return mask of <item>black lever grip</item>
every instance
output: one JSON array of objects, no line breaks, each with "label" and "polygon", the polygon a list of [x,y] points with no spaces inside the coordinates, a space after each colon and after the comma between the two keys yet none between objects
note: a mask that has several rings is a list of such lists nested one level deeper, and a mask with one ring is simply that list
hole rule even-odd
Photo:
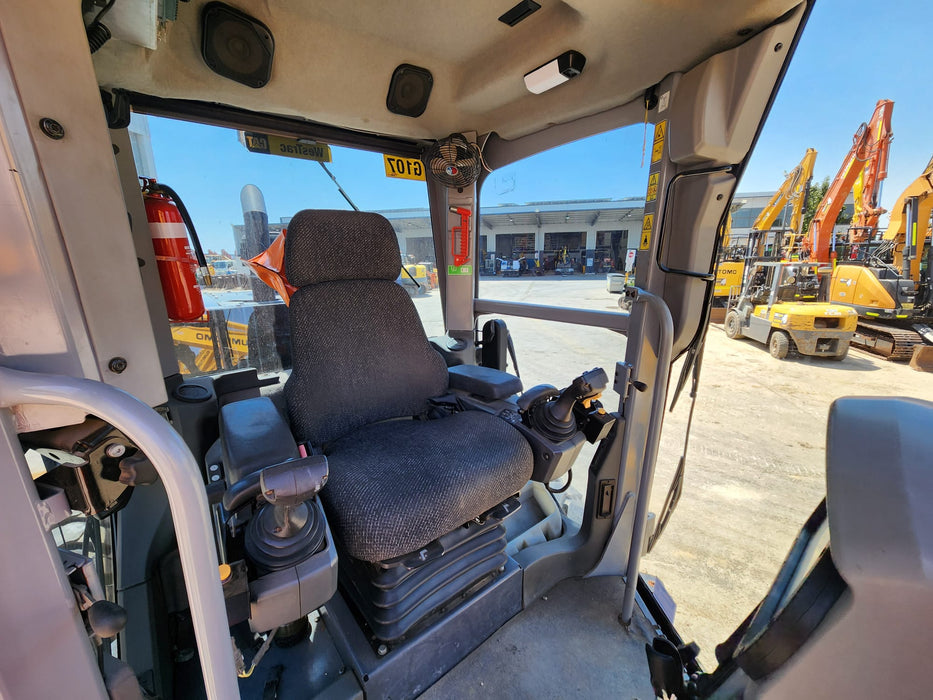
[{"label": "black lever grip", "polygon": [[[549,391],[541,390],[536,397],[537,401],[529,401],[526,423],[548,439],[558,443],[570,438],[577,432],[577,422],[573,412],[575,404],[580,401],[596,397],[608,387],[608,378],[603,368],[595,368],[574,379],[572,383],[558,393],[552,387]],[[556,395],[556,400],[546,400]],[[542,397],[545,401],[541,402]]]},{"label": "black lever grip", "polygon": [[548,408],[553,419],[566,423],[571,420],[573,407],[576,402],[597,396],[603,392],[608,385],[608,378],[603,368],[595,368],[574,379],[572,383],[562,391],[558,399]]},{"label": "black lever grip", "polygon": [[230,486],[224,494],[222,502],[226,512],[233,513],[261,495],[272,505],[293,505],[309,499],[323,487],[328,477],[328,466],[326,457],[318,454],[300,458],[289,460],[252,473]]}]

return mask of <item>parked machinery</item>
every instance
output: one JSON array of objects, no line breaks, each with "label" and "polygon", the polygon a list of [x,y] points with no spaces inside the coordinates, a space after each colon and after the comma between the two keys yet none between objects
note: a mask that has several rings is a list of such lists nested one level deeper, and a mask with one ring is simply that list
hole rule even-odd
[{"label": "parked machinery", "polygon": [[933,341],[933,333],[926,324],[933,322],[933,301],[929,242],[930,234],[930,220],[933,204],[933,157],[924,170],[903,192],[893,206],[889,225],[876,248],[867,243],[849,253],[856,259],[837,266],[833,274],[830,295],[831,301],[852,306],[860,316],[858,330],[853,340],[856,345],[893,359],[909,359],[916,345]]},{"label": "parked machinery", "polygon": [[[802,226],[803,214],[817,153],[816,149],[808,148],[800,163],[786,175],[785,180],[755,220],[744,247],[730,246],[731,216],[738,208],[734,203],[727,225],[722,244],[722,253],[717,267],[714,291],[714,304],[725,305],[727,301],[743,283],[747,261],[753,259],[759,260],[766,257],[768,243],[771,243],[771,254],[767,257],[776,258],[783,254],[788,257],[798,249]],[[778,227],[774,227],[775,221],[789,205],[791,209],[790,219]]]},{"label": "parked machinery", "polygon": [[[772,256],[776,257],[780,255],[787,257],[797,252],[802,231],[803,215],[817,154],[816,149],[808,148],[800,162],[786,177],[784,182],[762,211],[754,223],[749,235],[748,246],[749,254],[760,258],[765,256],[767,245],[771,241]],[[789,205],[791,209],[790,219],[778,227],[773,226],[778,217]]]},{"label": "parked machinery", "polygon": [[892,133],[890,125],[894,102],[889,100],[878,100],[870,122],[861,124],[854,135],[853,144],[819,206],[810,225],[807,238],[803,243],[804,251],[812,262],[827,263],[836,258],[834,226],[847,196],[861,175],[862,181],[861,215],[853,222],[853,228],[850,234],[851,242],[858,243],[868,239],[880,215],[886,211],[878,205],[881,182],[887,177],[886,165]]},{"label": "parked machinery", "polygon": [[768,345],[770,354],[777,359],[794,357],[798,354],[827,357],[837,360],[845,359],[857,321],[857,313],[849,307],[817,301],[820,290],[820,270],[817,264],[802,262],[760,262],[754,264],[737,302],[726,314],[725,327],[727,336],[734,339],[748,337]]}]

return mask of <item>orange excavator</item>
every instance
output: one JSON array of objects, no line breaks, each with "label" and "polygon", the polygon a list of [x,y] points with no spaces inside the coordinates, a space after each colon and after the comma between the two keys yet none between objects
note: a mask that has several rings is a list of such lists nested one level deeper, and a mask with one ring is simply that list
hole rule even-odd
[{"label": "orange excavator", "polygon": [[[879,241],[872,253],[878,218],[887,211],[880,206],[881,184],[886,177],[890,143],[892,139],[891,119],[893,100],[878,100],[870,122],[861,124],[856,132],[850,150],[819,206],[809,228],[803,249],[810,261],[834,265],[829,290],[829,301],[854,307],[861,317],[852,344],[892,359],[909,359],[913,353],[913,347],[926,341],[933,342],[933,332],[924,322],[930,320],[930,303],[917,303],[929,295],[929,285],[920,281],[918,246],[907,247],[909,258],[916,261],[910,270],[914,277],[904,274],[884,257],[885,244],[889,255],[897,245],[889,241]],[[848,194],[857,185],[855,212],[846,242],[841,246],[844,254],[837,265],[838,253],[834,225]],[[898,200],[890,237],[897,240],[901,212],[909,212],[914,224],[926,229],[926,220],[920,222],[917,207],[906,208],[906,201]]]},{"label": "orange excavator", "polygon": [[890,143],[893,135],[891,129],[891,117],[894,102],[889,100],[878,100],[870,122],[861,124],[854,136],[852,146],[819,206],[810,225],[807,239],[804,243],[805,252],[813,262],[827,263],[835,260],[835,247],[834,226],[848,194],[861,176],[862,185],[861,200],[849,236],[850,243],[859,244],[870,239],[879,218],[886,210],[879,205],[881,184],[887,175],[887,162]]}]

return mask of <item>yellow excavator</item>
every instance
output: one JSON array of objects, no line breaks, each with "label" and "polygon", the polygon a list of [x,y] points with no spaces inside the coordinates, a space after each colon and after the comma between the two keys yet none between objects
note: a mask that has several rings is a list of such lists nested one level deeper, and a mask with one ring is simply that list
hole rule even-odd
[{"label": "yellow excavator", "polygon": [[746,204],[745,199],[731,204],[722,238],[721,251],[716,268],[713,301],[714,307],[725,307],[731,295],[742,287],[744,276],[746,253],[742,246],[731,246],[732,215]]},{"label": "yellow excavator", "polygon": [[[179,371],[182,375],[211,373],[218,371],[218,355],[219,349],[214,340],[212,330],[209,324],[196,322],[173,325],[171,329]],[[229,355],[234,368],[248,355],[247,324],[228,321],[226,325],[227,331]]]},{"label": "yellow excavator", "polygon": [[[754,222],[744,249],[729,245],[729,237],[731,230],[731,211],[722,244],[723,254],[717,267],[713,302],[722,305],[743,286],[747,261],[753,259],[788,257],[798,250],[802,229],[803,213],[812,176],[817,153],[816,149],[808,148],[799,164],[787,174],[784,181],[761,212]],[[791,208],[791,215],[787,225],[774,228],[775,221],[789,204]],[[766,256],[769,242],[771,246],[771,254]]]},{"label": "yellow excavator", "polygon": [[933,333],[927,324],[933,321],[933,302],[931,270],[929,258],[930,218],[933,208],[933,157],[921,174],[906,188],[892,207],[889,225],[877,246],[873,248],[871,242],[850,249],[849,254],[852,260],[836,266],[830,288],[830,301],[851,305],[861,317],[853,344],[893,359],[910,359],[915,346],[924,342],[933,343]]}]

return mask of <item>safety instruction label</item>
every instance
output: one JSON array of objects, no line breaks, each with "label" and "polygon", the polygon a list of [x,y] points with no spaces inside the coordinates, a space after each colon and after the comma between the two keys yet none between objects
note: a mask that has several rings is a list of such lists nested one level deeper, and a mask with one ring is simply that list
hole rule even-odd
[{"label": "safety instruction label", "polygon": [[462,265],[458,266],[454,265],[448,265],[448,275],[454,276],[455,275],[473,275],[473,265]]},{"label": "safety instruction label", "polygon": [[242,132],[241,141],[250,152],[284,156],[288,157],[330,163],[332,158],[330,147],[326,144],[319,143],[252,132]]},{"label": "safety instruction label", "polygon": [[669,121],[665,120],[655,124],[651,162],[654,163],[659,162],[663,154],[664,144],[666,137],[668,122]]},{"label": "safety instruction label", "polygon": [[387,155],[383,155],[386,176],[392,178],[400,178],[414,180],[425,181],[425,175],[423,163],[418,159],[393,156]]},{"label": "safety instruction label", "polygon": [[646,196],[646,203],[654,201],[657,199],[659,180],[660,173],[651,173],[649,176],[648,186]]},{"label": "safety instruction label", "polygon": [[648,250],[650,246],[651,236],[653,226],[654,214],[652,213],[648,213],[644,215],[640,241],[639,250]]}]

